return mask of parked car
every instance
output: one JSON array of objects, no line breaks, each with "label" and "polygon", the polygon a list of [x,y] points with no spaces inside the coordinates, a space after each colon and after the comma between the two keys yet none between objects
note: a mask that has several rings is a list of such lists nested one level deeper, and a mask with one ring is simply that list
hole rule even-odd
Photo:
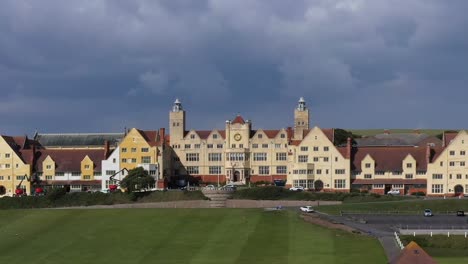
[{"label": "parked car", "polygon": [[210,190],[214,190],[217,188],[213,185],[208,185],[204,187],[205,189]]},{"label": "parked car", "polygon": [[458,210],[456,214],[458,216],[465,216],[465,214],[463,210]]},{"label": "parked car", "polygon": [[392,189],[386,193],[389,195],[400,195],[400,190],[396,189]]},{"label": "parked car", "polygon": [[236,190],[237,188],[237,186],[232,184],[228,184],[224,186],[223,185],[223,189],[232,190]]},{"label": "parked car", "polygon": [[295,186],[293,187],[292,187],[288,190],[293,191],[304,191],[304,187],[300,186]]},{"label": "parked car", "polygon": [[429,209],[425,209],[424,211],[424,215],[425,217],[429,217],[433,216],[433,214],[431,210]]},{"label": "parked car", "polygon": [[301,209],[300,210],[303,212],[310,213],[314,212],[314,208],[313,210],[312,206],[303,206],[299,208]]}]

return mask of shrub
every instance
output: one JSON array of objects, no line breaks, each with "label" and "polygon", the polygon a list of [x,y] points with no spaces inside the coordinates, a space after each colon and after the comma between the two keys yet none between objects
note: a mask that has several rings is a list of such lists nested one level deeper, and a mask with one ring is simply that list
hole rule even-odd
[{"label": "shrub", "polygon": [[419,191],[417,192],[412,192],[411,195],[418,196],[425,196],[426,195],[425,192]]}]

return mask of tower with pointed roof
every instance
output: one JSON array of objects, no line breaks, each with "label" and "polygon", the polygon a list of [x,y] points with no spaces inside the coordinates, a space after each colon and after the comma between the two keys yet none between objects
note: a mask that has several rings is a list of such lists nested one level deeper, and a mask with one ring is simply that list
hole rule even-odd
[{"label": "tower with pointed roof", "polygon": [[305,131],[309,129],[309,109],[307,108],[306,103],[303,97],[300,97],[298,104],[294,112],[294,139],[301,140],[303,139],[304,130]]},{"label": "tower with pointed roof", "polygon": [[170,112],[169,117],[170,139],[173,140],[182,140],[184,136],[185,128],[185,112],[179,99],[176,99],[173,106],[171,111]]}]

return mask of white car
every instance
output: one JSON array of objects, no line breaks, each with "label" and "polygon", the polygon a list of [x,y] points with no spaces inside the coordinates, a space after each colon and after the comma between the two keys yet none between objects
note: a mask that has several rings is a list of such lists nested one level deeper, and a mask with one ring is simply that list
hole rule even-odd
[{"label": "white car", "polygon": [[214,185],[207,185],[205,188],[205,189],[210,190],[215,190],[216,189]]},{"label": "white car", "polygon": [[304,191],[304,187],[300,186],[294,186],[296,187],[292,187],[288,190],[293,191]]},{"label": "white car", "polygon": [[386,193],[389,195],[400,195],[400,190],[396,189],[393,189],[389,191]]},{"label": "white car", "polygon": [[425,209],[424,211],[424,215],[425,217],[429,217],[433,216],[433,214],[431,210],[429,209]]},{"label": "white car", "polygon": [[299,208],[301,209],[300,210],[303,212],[309,213],[314,212],[314,208],[313,210],[312,206],[303,206]]}]

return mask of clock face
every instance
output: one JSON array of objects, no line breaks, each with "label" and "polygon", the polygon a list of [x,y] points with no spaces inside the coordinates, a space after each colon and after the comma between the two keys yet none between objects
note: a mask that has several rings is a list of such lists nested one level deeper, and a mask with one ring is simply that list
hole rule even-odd
[{"label": "clock face", "polygon": [[242,139],[240,138],[242,138],[240,134],[235,134],[234,137],[235,140],[238,141]]}]

